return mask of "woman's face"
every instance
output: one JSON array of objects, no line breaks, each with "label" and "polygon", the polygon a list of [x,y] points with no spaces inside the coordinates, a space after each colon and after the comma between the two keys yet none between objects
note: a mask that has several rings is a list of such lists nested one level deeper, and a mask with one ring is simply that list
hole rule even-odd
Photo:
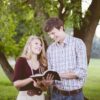
[{"label": "woman's face", "polygon": [[35,39],[33,40],[32,41],[30,46],[30,50],[31,48],[32,53],[37,55],[41,53],[42,47],[41,41],[39,39]]}]

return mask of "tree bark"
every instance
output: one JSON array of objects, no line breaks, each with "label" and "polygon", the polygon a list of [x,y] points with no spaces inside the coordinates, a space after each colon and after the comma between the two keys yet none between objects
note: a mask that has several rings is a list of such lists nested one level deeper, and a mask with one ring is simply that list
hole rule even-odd
[{"label": "tree bark", "polygon": [[88,62],[89,63],[90,58],[91,54],[91,50],[93,38],[95,33],[96,28],[100,19],[100,0],[93,0],[87,12],[85,17],[84,18],[83,20],[82,18],[82,25],[80,29],[76,28],[74,28],[74,36],[79,38],[83,40],[86,45],[87,50],[87,54]]},{"label": "tree bark", "polygon": [[9,79],[10,80],[12,81],[13,79],[14,70],[13,69],[9,64],[3,52],[0,52],[0,63],[2,68],[6,75]]}]

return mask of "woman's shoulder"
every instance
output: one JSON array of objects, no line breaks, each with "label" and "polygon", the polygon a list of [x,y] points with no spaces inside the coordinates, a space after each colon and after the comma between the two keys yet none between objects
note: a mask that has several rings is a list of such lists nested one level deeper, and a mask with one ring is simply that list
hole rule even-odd
[{"label": "woman's shoulder", "polygon": [[23,62],[21,63],[26,62],[26,58],[21,56],[17,58],[16,62]]},{"label": "woman's shoulder", "polygon": [[22,57],[18,57],[16,60],[16,62],[15,66],[18,70],[19,69],[23,68],[26,64],[26,58]]}]

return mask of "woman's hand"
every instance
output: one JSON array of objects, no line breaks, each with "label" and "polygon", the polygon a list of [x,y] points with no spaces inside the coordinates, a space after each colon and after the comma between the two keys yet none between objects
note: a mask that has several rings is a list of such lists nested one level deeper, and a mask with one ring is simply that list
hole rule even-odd
[{"label": "woman's hand", "polygon": [[41,80],[37,80],[35,81],[34,79],[33,85],[36,87],[40,88],[44,91],[46,91],[47,90],[49,86],[53,84],[53,77],[55,77],[51,74],[48,74],[46,78],[42,77],[44,78]]},{"label": "woman's hand", "polygon": [[45,86],[47,87],[53,84],[53,80],[54,76],[52,74],[48,74],[45,80],[44,76],[42,82],[44,85]]},{"label": "woman's hand", "polygon": [[33,85],[36,87],[40,87],[40,86],[42,82],[39,80],[35,80],[37,81],[33,80]]}]

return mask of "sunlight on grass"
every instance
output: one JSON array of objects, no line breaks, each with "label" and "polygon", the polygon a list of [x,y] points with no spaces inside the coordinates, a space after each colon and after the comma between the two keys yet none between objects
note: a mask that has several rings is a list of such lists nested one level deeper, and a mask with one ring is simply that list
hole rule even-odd
[{"label": "sunlight on grass", "polygon": [[84,87],[84,92],[87,98],[88,96],[89,100],[100,100],[100,86],[99,88],[100,82],[100,74],[99,76],[100,70],[100,59],[92,59],[91,58],[90,63],[88,67],[88,75],[85,86]]},{"label": "sunlight on grass", "polygon": [[18,91],[17,90],[9,80],[6,76],[1,68],[1,65],[0,68],[0,100],[17,100],[14,98],[16,98]]},{"label": "sunlight on grass", "polygon": [[[92,59],[91,58],[90,63],[88,67],[88,74],[86,82],[84,88],[84,92],[86,97],[90,99],[88,100],[100,100],[100,86],[99,88],[100,82],[100,74],[99,76],[100,70],[100,59]],[[16,97],[18,93],[17,89],[16,89],[6,76],[0,66],[0,100],[15,100]]]},{"label": "sunlight on grass", "polygon": [[[8,86],[4,85],[0,85],[0,100],[15,100],[16,96],[18,91],[13,87],[15,86],[10,85],[12,86],[6,85]],[[2,91],[1,92],[1,90],[2,90]]]}]

